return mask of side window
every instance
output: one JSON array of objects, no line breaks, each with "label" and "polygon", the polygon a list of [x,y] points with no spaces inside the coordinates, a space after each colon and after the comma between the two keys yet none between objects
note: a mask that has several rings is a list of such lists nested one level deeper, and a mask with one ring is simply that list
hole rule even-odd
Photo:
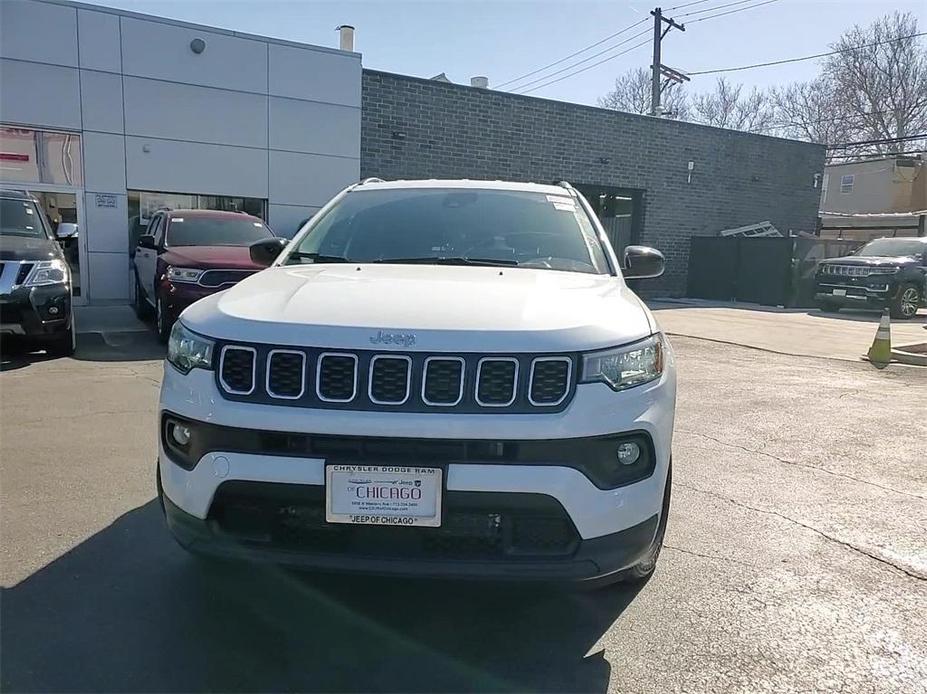
[{"label": "side window", "polygon": [[849,175],[844,175],[841,177],[840,188],[840,192],[843,194],[848,194],[852,192],[854,185],[855,179],[855,175],[851,174]]}]

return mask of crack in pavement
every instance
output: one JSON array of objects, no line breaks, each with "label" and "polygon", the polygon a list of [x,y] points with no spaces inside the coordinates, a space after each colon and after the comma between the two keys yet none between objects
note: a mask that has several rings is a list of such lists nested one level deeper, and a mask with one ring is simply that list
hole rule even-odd
[{"label": "crack in pavement", "polygon": [[774,516],[799,526],[810,531],[831,542],[874,560],[912,578],[922,581],[927,581],[927,574],[880,556],[866,549],[835,537],[815,527],[796,519],[773,510],[754,507],[721,494],[689,485],[675,480],[672,485],[720,499],[736,506],[761,514]]},{"label": "crack in pavement", "polygon": [[738,444],[730,442],[699,432],[676,427],[677,432],[701,437],[727,447],[736,448],[751,453],[767,457],[784,464],[810,469],[833,476],[851,480],[859,483],[876,487],[900,495],[927,501],[927,497],[915,493],[903,491],[895,488],[860,478],[845,473],[837,472],[806,463],[785,459],[758,449],[754,449]]},{"label": "crack in pavement", "polygon": [[759,566],[748,562],[718,555],[712,555],[700,553],[695,551],[663,543],[663,548],[668,549],[692,556],[728,563],[732,563],[755,569],[761,568]]}]

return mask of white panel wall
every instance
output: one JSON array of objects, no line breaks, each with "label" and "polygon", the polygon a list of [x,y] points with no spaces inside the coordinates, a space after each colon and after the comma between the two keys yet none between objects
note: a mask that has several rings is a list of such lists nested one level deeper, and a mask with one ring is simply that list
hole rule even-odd
[{"label": "white panel wall", "polygon": [[115,133],[120,133],[124,132],[123,115],[123,78],[117,74],[87,70],[80,70],[80,91],[83,127],[88,130]]},{"label": "white panel wall", "polygon": [[272,204],[268,207],[268,224],[277,235],[292,238],[302,222],[311,217],[321,208],[293,205]]},{"label": "white panel wall", "polygon": [[358,136],[361,123],[361,112],[360,108],[274,97],[270,97],[269,109],[271,148],[299,152],[359,157],[360,142]]},{"label": "white panel wall", "polygon": [[[87,254],[89,267],[85,276],[89,279],[89,294],[91,301],[127,301],[129,297],[129,278],[127,252],[109,253],[91,252]],[[125,225],[127,221],[123,226],[123,231],[127,234]]]},{"label": "white panel wall", "polygon": [[128,221],[127,198],[124,194],[115,196],[116,207],[97,207],[95,193],[88,191],[85,195],[85,225],[87,236],[87,248],[90,253],[120,253],[124,261],[128,250]]},{"label": "white panel wall", "polygon": [[84,166],[84,186],[87,191],[124,193],[126,189],[125,164],[125,138],[121,135],[85,131],[82,138],[83,144]]},{"label": "white panel wall", "polygon": [[361,66],[359,60],[348,55],[270,44],[269,49],[269,92],[273,95],[354,106],[361,106]]},{"label": "white panel wall", "polygon": [[[79,130],[81,126],[78,75],[78,69],[3,59],[0,62],[0,121],[56,128]],[[4,0],[0,0],[0,5],[5,5]]]},{"label": "white panel wall", "polygon": [[[344,187],[358,179],[360,166],[361,56],[319,47],[301,46],[160,19],[130,15],[108,8],[77,7],[40,0],[0,0],[0,121],[32,127],[82,132],[85,215],[81,237],[88,255],[83,284],[91,302],[129,299],[127,189],[262,198],[268,200],[268,221],[279,234],[292,235],[299,224]],[[96,192],[114,196],[116,207],[96,207]],[[192,53],[190,41],[203,38],[207,49],[201,54]]]},{"label": "white panel wall", "polygon": [[117,73],[121,71],[121,56],[119,16],[108,13],[79,9],[77,15],[79,38],[79,54],[80,66],[84,68]]},{"label": "white panel wall", "polygon": [[[128,189],[225,195],[268,198],[267,180],[268,150],[205,144],[199,144],[126,136],[126,170]],[[149,152],[142,151],[147,144]]]},{"label": "white panel wall", "polygon": [[[123,68],[125,74],[186,83],[225,88],[232,86],[243,91],[267,93],[267,43],[164,23],[121,17]],[[199,55],[190,50],[190,42],[195,38],[202,38],[207,44],[205,51]]]},{"label": "white panel wall", "polygon": [[230,144],[263,148],[267,148],[267,97],[262,95],[145,79],[125,77],[125,125],[127,134],[222,144]]},{"label": "white panel wall", "polygon": [[0,56],[5,57],[76,67],[78,63],[77,13],[75,8],[60,5],[32,2],[28,0],[0,0]]},{"label": "white panel wall", "polygon": [[270,156],[270,202],[320,207],[342,189],[359,178],[359,160],[353,159],[318,155],[271,151]]}]

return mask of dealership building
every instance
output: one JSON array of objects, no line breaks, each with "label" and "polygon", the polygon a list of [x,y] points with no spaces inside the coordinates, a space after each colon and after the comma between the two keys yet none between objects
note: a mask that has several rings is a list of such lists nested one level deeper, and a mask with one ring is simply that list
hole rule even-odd
[{"label": "dealership building", "polygon": [[668,271],[657,287],[670,294],[683,292],[690,237],[768,220],[781,230],[815,231],[824,153],[821,146],[499,92],[485,88],[364,70],[357,52],[296,43],[62,0],[1,0],[0,5],[0,185],[33,191],[54,222],[76,222],[79,230],[73,259],[79,304],[126,303],[131,297],[132,251],[152,212],[163,207],[241,210],[264,218],[275,231],[288,236],[339,190],[362,177],[504,179],[542,181],[569,180],[589,197],[616,246],[639,242],[658,247],[667,254]]}]

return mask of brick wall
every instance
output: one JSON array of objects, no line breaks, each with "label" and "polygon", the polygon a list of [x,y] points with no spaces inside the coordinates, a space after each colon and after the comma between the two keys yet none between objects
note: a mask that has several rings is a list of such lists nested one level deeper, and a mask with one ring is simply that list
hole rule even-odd
[{"label": "brick wall", "polygon": [[[660,248],[668,259],[665,277],[645,286],[649,293],[684,294],[690,236],[715,235],[722,229],[769,220],[783,232],[815,229],[820,189],[814,187],[814,174],[823,172],[824,152],[822,146],[672,121],[374,71],[364,70],[362,94],[361,174],[386,178],[447,178],[502,179],[543,182],[566,179],[573,183],[644,189],[643,243]],[[691,183],[687,183],[687,162],[695,161]]]}]

